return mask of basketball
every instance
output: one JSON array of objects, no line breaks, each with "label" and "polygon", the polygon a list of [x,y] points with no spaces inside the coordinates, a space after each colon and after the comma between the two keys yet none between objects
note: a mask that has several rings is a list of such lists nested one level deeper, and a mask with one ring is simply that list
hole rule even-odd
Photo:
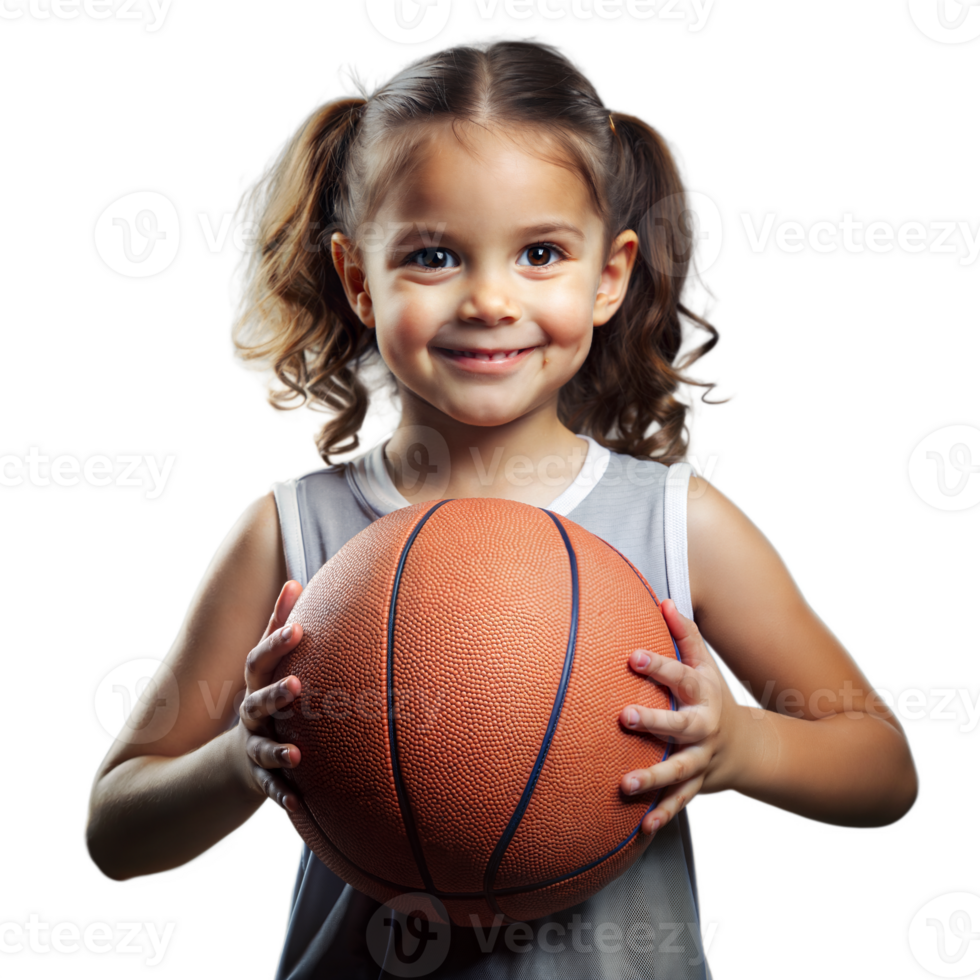
[{"label": "basketball", "polygon": [[[464,498],[410,505],[377,520],[345,544],[311,579],[289,617],[303,626],[303,638],[279,664],[274,678],[295,674],[303,684],[299,697],[273,717],[276,740],[296,744],[303,755],[296,768],[283,770],[302,800],[291,821],[316,856],[352,887],[397,910],[401,894],[426,893],[440,899],[453,922],[461,927],[533,919],[579,904],[627,870],[654,839],[639,831],[642,818],[656,802],[657,791],[627,797],[618,786],[626,772],[651,766],[667,756],[668,743],[622,726],[618,717],[628,703],[673,708],[670,691],[632,670],[627,660],[636,648],[679,659],[656,597],[643,576],[618,550],[575,523],[546,509],[498,498]],[[419,908],[418,897],[407,901],[405,912]]]}]

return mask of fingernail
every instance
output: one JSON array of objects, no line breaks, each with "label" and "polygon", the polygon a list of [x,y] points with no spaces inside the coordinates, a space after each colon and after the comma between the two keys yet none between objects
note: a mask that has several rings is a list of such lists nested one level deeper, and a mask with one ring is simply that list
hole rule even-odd
[{"label": "fingernail", "polygon": [[628,781],[628,793],[634,793],[638,790],[639,786],[639,780],[634,777]]},{"label": "fingernail", "polygon": [[661,828],[661,822],[659,818],[655,818],[652,823],[652,828],[651,833],[654,833]]},{"label": "fingernail", "polygon": [[627,712],[627,723],[629,727],[634,727],[638,724],[639,720],[639,716],[637,711],[633,709],[629,709]]},{"label": "fingernail", "polygon": [[644,653],[636,653],[633,658],[635,666],[642,668],[647,666],[650,662],[650,657]]},{"label": "fingernail", "polygon": [[289,764],[289,752],[288,747],[281,747],[276,750],[276,755],[278,760],[283,763]]},{"label": "fingernail", "polygon": [[280,637],[282,641],[286,641],[290,639],[293,629],[292,625],[286,625],[280,632]]}]

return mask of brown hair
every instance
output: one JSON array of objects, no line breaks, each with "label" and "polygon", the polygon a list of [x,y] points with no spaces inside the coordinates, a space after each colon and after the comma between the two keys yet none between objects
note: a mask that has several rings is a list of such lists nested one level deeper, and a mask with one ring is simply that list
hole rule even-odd
[{"label": "brown hair", "polygon": [[[368,220],[391,181],[408,170],[428,132],[420,123],[440,118],[529,129],[548,136],[584,179],[605,227],[606,248],[618,232],[633,228],[641,242],[624,302],[607,324],[595,332],[587,359],[559,394],[558,418],[573,431],[588,434],[614,451],[670,463],[683,457],[687,450],[686,405],[674,397],[681,382],[713,389],[680,373],[718,343],[717,329],[680,303],[693,245],[684,190],[667,144],[655,130],[636,117],[609,112],[590,83],[556,48],[535,42],[507,41],[447,49],[411,64],[369,96],[331,101],[310,115],[245,201],[256,216],[256,247],[249,258],[242,305],[232,334],[238,356],[270,365],[284,388],[270,391],[269,401],[279,409],[306,404],[332,413],[316,440],[322,459],[355,449],[371,395],[362,375],[369,366],[380,361],[374,331],[365,327],[350,307],[331,259],[330,235],[338,229],[356,243],[356,230]],[[711,335],[675,366],[682,342],[682,315]]]}]

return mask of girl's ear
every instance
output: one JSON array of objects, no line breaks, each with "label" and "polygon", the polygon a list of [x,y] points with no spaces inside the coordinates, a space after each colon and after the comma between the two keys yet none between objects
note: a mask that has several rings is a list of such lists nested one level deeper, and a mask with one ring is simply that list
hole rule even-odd
[{"label": "girl's ear", "polygon": [[611,245],[608,259],[602,271],[594,306],[593,326],[599,326],[608,322],[619,308],[625,298],[639,243],[638,235],[630,229],[620,233]]},{"label": "girl's ear", "polygon": [[375,324],[372,302],[365,273],[358,263],[353,243],[341,232],[334,232],[331,237],[331,254],[334,265],[352,309],[364,325],[369,328],[374,328]]}]

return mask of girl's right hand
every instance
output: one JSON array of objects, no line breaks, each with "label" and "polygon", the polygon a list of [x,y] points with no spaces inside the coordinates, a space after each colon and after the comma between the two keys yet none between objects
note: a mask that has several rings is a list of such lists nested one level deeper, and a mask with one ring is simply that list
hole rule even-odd
[{"label": "girl's right hand", "polygon": [[245,664],[245,696],[239,711],[241,723],[237,728],[245,760],[246,778],[250,789],[263,799],[268,796],[289,812],[299,810],[299,800],[285,779],[275,770],[295,767],[300,762],[300,750],[293,744],[281,744],[274,740],[270,716],[293,701],[300,694],[301,684],[296,676],[290,675],[270,684],[273,673],[282,657],[293,650],[302,637],[302,627],[299,623],[283,626],[303,589],[298,582],[291,580],[284,584],[262,640],[249,652]]}]

